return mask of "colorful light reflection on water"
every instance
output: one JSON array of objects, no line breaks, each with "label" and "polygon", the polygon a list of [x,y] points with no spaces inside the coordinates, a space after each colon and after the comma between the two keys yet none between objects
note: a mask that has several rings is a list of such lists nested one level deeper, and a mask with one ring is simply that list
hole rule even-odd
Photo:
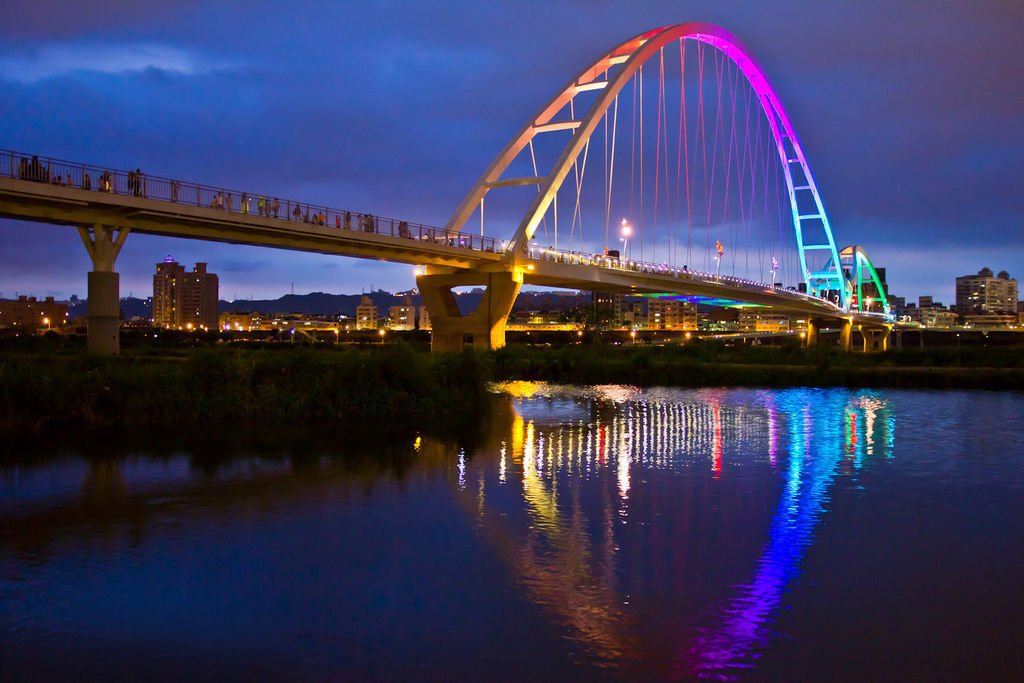
[{"label": "colorful light reflection on water", "polygon": [[[963,680],[1004,674],[1020,660],[1013,629],[1024,603],[1016,584],[1024,564],[1024,522],[1018,508],[1024,492],[1024,448],[1011,437],[1024,427],[1024,402],[1015,395],[834,390],[644,390],[621,386],[582,388],[516,383],[499,388],[487,430],[473,440],[452,443],[421,435],[407,444],[361,456],[323,452],[259,457],[243,453],[215,460],[188,453],[27,460],[0,469],[0,636],[4,679],[217,677],[418,680],[742,680],[935,678],[955,670]],[[904,636],[872,640],[860,612],[873,614],[871,624]]]},{"label": "colorful light reflection on water", "polygon": [[[787,586],[797,577],[804,552],[813,541],[814,530],[828,500],[829,487],[846,459],[861,467],[866,456],[891,457],[896,420],[887,400],[872,392],[824,392],[813,390],[763,392],[739,405],[729,401],[729,392],[714,390],[681,393],[657,390],[645,392],[629,387],[612,386],[583,392],[593,399],[592,412],[547,425],[550,435],[516,413],[513,430],[513,458],[522,453],[524,498],[537,516],[536,530],[549,531],[557,528],[559,473],[587,478],[595,474],[595,465],[615,471],[619,500],[617,515],[623,522],[628,516],[630,477],[708,460],[713,479],[721,478],[726,439],[739,452],[766,450],[771,467],[777,466],[778,431],[789,432],[788,463],[781,472],[782,493],[769,527],[768,537],[751,582],[735,586],[734,596],[722,604],[670,670],[676,676],[731,680],[736,672],[752,666],[769,634],[769,627]],[[569,402],[580,390],[519,383],[498,387],[521,401],[547,397],[552,404]],[[586,615],[602,614],[607,621],[615,610],[605,605],[587,605]],[[622,656],[621,647],[598,654]],[[604,630],[625,630],[623,624],[609,625]],[[603,404],[613,404],[614,410],[602,410]],[[574,623],[580,633],[588,627]]]}]

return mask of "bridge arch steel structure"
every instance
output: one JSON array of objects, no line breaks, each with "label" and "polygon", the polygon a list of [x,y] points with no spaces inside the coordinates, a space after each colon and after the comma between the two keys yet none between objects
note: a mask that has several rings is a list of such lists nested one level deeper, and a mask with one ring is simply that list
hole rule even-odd
[{"label": "bridge arch steel structure", "polygon": [[[738,67],[757,95],[770,127],[783,170],[789,197],[802,275],[809,293],[816,296],[826,291],[838,291],[841,309],[850,310],[849,284],[844,277],[830,223],[802,146],[788,117],[764,72],[741,42],[728,31],[709,23],[690,22],[654,29],[640,34],[616,46],[582,71],[557,93],[520,129],[474,184],[447,224],[447,229],[460,230],[492,187],[537,184],[539,192],[524,216],[508,246],[506,256],[511,261],[518,260],[556,196],[559,189],[603,117],[632,76],[663,47],[675,40],[694,40],[715,47]],[[547,176],[502,179],[504,172],[536,135],[570,129],[574,134]],[[553,120],[577,94],[592,90],[602,91],[581,120],[559,121]],[[807,265],[807,252],[826,250],[830,258],[822,271],[810,272]],[[814,220],[820,223],[826,242],[807,244],[804,232]],[[797,193],[806,193],[813,201],[812,213],[801,214]],[[793,173],[794,164],[802,169],[803,183],[796,186]],[[612,75],[609,71],[619,64],[622,68]]]},{"label": "bridge arch steel structure", "polygon": [[847,280],[848,290],[851,294],[856,293],[856,311],[865,312],[863,290],[863,284],[866,278],[874,284],[879,295],[879,299],[885,314],[889,314],[890,306],[883,285],[865,250],[859,245],[851,245],[842,249],[839,254],[842,269],[850,268],[851,278]]}]

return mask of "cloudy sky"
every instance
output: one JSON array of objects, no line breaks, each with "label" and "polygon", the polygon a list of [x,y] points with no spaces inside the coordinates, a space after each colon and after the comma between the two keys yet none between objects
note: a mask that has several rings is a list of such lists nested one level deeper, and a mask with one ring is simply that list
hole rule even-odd
[{"label": "cloudy sky", "polygon": [[[610,2],[217,2],[33,2],[7,3],[0,33],[0,147],[121,168],[140,167],[153,174],[269,193],[431,224],[443,224],[479,173],[536,108],[573,74],[615,43],[651,27],[697,19],[720,24],[741,38],[767,70],[801,136],[840,243],[862,243],[878,265],[886,266],[895,294],[932,294],[951,301],[954,277],[987,266],[1024,277],[1024,4],[1018,0],[932,1]],[[405,289],[413,284],[411,267],[358,260],[136,235],[129,237],[118,263],[124,294],[149,295],[153,265],[169,253],[182,262],[207,261],[221,277],[221,297],[271,297],[287,292]],[[83,295],[89,263],[76,234],[68,228],[1,220],[0,294]]]}]

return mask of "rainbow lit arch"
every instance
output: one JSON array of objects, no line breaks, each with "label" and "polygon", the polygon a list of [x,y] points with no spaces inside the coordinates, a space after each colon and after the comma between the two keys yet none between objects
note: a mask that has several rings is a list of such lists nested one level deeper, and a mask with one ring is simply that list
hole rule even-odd
[{"label": "rainbow lit arch", "polygon": [[[836,292],[843,310],[850,310],[850,287],[844,276],[830,223],[802,146],[790,121],[763,70],[736,37],[720,27],[708,23],[690,22],[655,29],[641,34],[613,48],[583,70],[543,106],[507,144],[472,187],[447,224],[448,229],[461,230],[490,190],[498,187],[536,185],[539,191],[523,217],[507,249],[507,257],[513,261],[519,259],[576,161],[616,97],[638,70],[662,48],[673,41],[692,40],[709,45],[720,51],[737,66],[756,94],[770,126],[787,186],[802,275],[810,295],[820,296],[827,292]],[[548,174],[519,178],[503,178],[506,169],[536,136],[569,129],[574,133]],[[601,91],[582,119],[564,118],[565,111],[577,94],[587,91]],[[814,251],[827,251],[826,265],[821,271],[811,272],[807,264],[807,253]],[[794,182],[794,165],[800,169],[799,185]],[[818,241],[809,241],[812,231]]]}]

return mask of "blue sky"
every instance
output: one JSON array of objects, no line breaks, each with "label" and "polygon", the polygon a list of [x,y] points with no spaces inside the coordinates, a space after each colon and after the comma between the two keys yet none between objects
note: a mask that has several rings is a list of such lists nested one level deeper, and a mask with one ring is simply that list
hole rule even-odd
[{"label": "blue sky", "polygon": [[[895,293],[952,299],[953,277],[986,266],[1024,277],[1024,99],[1019,70],[1024,60],[1024,6],[1017,2],[644,2],[298,2],[58,3],[43,0],[6,6],[0,42],[0,146],[237,188],[244,188],[431,224],[442,224],[489,161],[543,101],[600,52],[645,28],[691,20],[716,22],[739,36],[767,69],[804,143],[840,243],[860,242],[887,272]],[[222,298],[276,296],[290,290],[348,292],[375,287],[396,290],[412,287],[412,268],[359,260],[132,235],[119,260],[123,293],[149,294],[153,265],[171,253],[181,262],[207,261],[220,276]],[[67,228],[0,220],[0,293],[84,294],[88,261],[75,233]]]}]

